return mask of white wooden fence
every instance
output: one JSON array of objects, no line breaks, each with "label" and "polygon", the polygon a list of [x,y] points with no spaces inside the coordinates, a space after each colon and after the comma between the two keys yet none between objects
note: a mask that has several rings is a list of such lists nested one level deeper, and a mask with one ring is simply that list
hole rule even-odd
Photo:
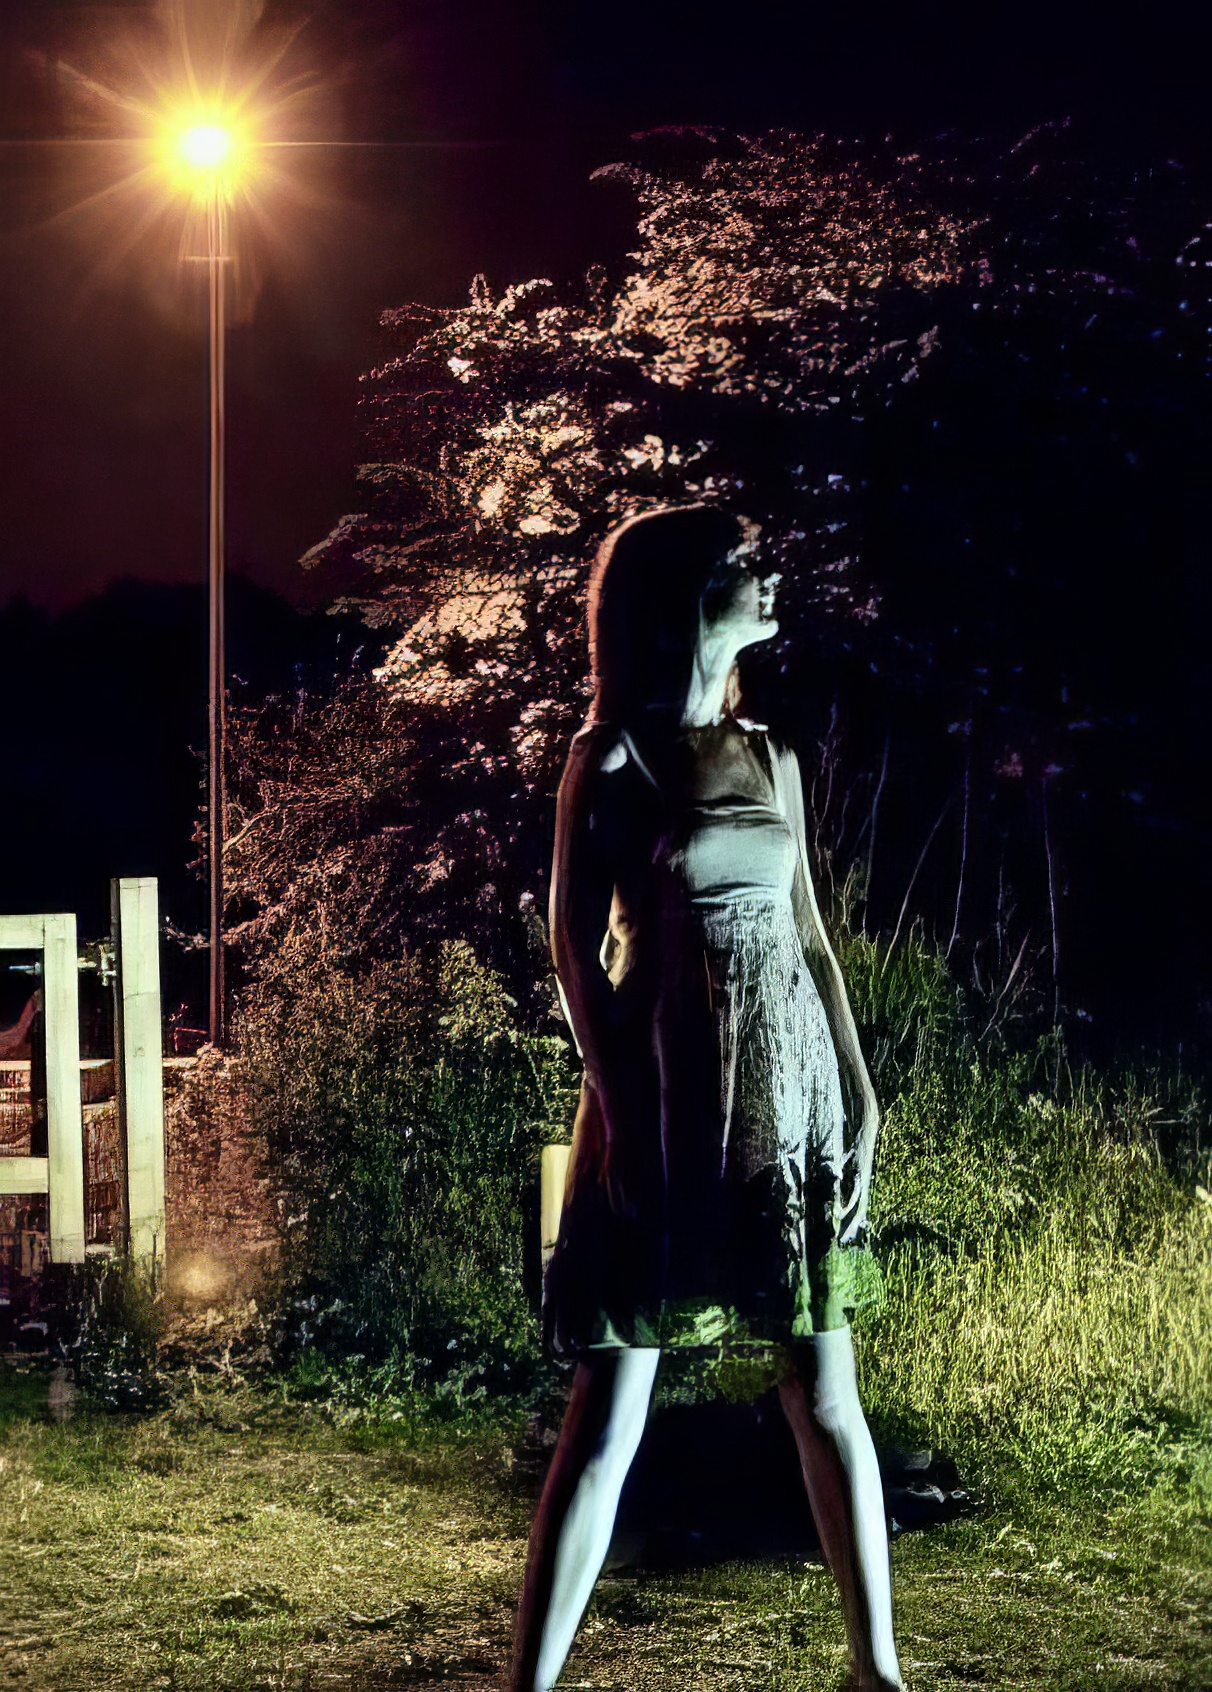
[{"label": "white wooden fence", "polygon": [[[115,1065],[119,1111],[124,1132],[130,1255],[162,1269],[165,1256],[165,1161],[157,883],[154,878],[123,878],[114,884],[113,912],[118,971],[115,1005]],[[0,950],[40,953],[41,959],[46,1069],[47,1155],[0,1155],[0,1195],[48,1195],[49,1246],[51,1262],[82,1262],[86,1254],[85,1179],[78,990],[79,968],[76,917],[69,912],[37,915],[0,915]],[[16,1101],[10,1084],[0,1102],[11,1109]]]}]

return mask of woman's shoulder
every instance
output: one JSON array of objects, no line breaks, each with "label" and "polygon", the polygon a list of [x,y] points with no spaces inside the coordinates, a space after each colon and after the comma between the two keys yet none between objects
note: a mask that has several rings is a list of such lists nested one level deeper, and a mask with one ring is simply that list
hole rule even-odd
[{"label": "woman's shoulder", "polygon": [[586,737],[581,755],[588,767],[600,778],[637,777],[646,785],[659,790],[659,785],[653,772],[653,761],[650,753],[638,743],[633,731],[617,725],[599,724],[588,727],[580,733]]},{"label": "woman's shoulder", "polygon": [[643,792],[659,792],[659,787],[646,754],[630,732],[616,725],[589,723],[575,735],[570,746],[561,785],[565,802],[574,801],[578,809],[631,804]]},{"label": "woman's shoulder", "polygon": [[743,715],[732,715],[727,720],[731,727],[743,735],[751,744],[758,745],[785,764],[798,764],[795,753],[785,739],[767,724]]},{"label": "woman's shoulder", "polygon": [[739,727],[767,750],[773,760],[777,760],[782,766],[798,768],[798,759],[792,747],[776,732],[771,731],[766,724],[754,722],[748,719],[736,718]]}]

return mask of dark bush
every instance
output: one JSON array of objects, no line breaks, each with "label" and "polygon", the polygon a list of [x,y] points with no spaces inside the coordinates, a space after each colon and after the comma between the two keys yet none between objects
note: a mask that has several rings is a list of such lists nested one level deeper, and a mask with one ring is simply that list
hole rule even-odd
[{"label": "dark bush", "polygon": [[241,1015],[240,1040],[255,1122],[264,1130],[278,1178],[285,1282],[279,1307],[279,1343],[284,1352],[315,1349],[380,1364],[394,1357],[408,1380],[461,1382],[460,1391],[523,1384],[538,1357],[537,1329],[526,1287],[527,1254],[539,1251],[524,1224],[527,1193],[537,1179],[540,1146],[567,1133],[573,1096],[573,1072],[564,1040],[525,1032],[499,980],[463,942],[446,942],[430,957],[412,956],[356,974],[320,951],[265,965]]}]

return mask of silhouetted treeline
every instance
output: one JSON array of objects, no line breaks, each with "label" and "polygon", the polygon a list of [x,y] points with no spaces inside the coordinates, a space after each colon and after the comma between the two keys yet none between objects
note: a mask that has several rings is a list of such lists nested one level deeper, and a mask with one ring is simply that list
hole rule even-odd
[{"label": "silhouetted treeline", "polygon": [[[159,877],[163,915],[186,934],[206,927],[206,891],[193,867],[199,851],[193,841],[205,776],[207,688],[207,608],[205,587],[142,583],[131,577],[56,617],[17,598],[0,609],[0,911],[75,910],[83,940],[108,932],[110,876],[152,874]],[[322,691],[367,635],[348,620],[302,615],[280,597],[236,576],[228,587],[228,656],[233,698],[301,687]],[[205,954],[170,944],[164,950],[166,1009],[185,997],[200,1012],[205,994]],[[0,1023],[29,983],[0,967]]]}]

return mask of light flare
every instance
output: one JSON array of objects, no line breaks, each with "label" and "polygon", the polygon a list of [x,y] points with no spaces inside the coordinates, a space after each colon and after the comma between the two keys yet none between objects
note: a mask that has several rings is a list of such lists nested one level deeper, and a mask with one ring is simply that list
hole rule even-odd
[{"label": "light flare", "polygon": [[177,0],[158,0],[159,25],[109,42],[104,71],[56,58],[53,72],[71,104],[72,126],[86,131],[61,182],[71,198],[42,222],[42,230],[58,229],[89,248],[87,286],[132,273],[135,257],[143,291],[174,317],[212,250],[215,214],[226,276],[228,320],[238,322],[249,315],[269,266],[283,276],[314,249],[317,232],[342,212],[341,201],[315,181],[313,151],[334,145],[323,136],[333,123],[333,71],[318,63],[301,27],[269,29],[260,23],[263,7],[254,0],[199,0],[192,11]]},{"label": "light flare", "polygon": [[211,123],[195,124],[184,131],[179,138],[178,144],[180,152],[188,164],[198,169],[208,171],[216,170],[227,161],[232,150],[233,140],[230,130],[223,126]]},{"label": "light flare", "polygon": [[169,192],[208,200],[217,198],[230,204],[250,189],[255,168],[257,139],[250,125],[234,112],[213,109],[182,112],[170,109],[157,125],[155,154]]}]

